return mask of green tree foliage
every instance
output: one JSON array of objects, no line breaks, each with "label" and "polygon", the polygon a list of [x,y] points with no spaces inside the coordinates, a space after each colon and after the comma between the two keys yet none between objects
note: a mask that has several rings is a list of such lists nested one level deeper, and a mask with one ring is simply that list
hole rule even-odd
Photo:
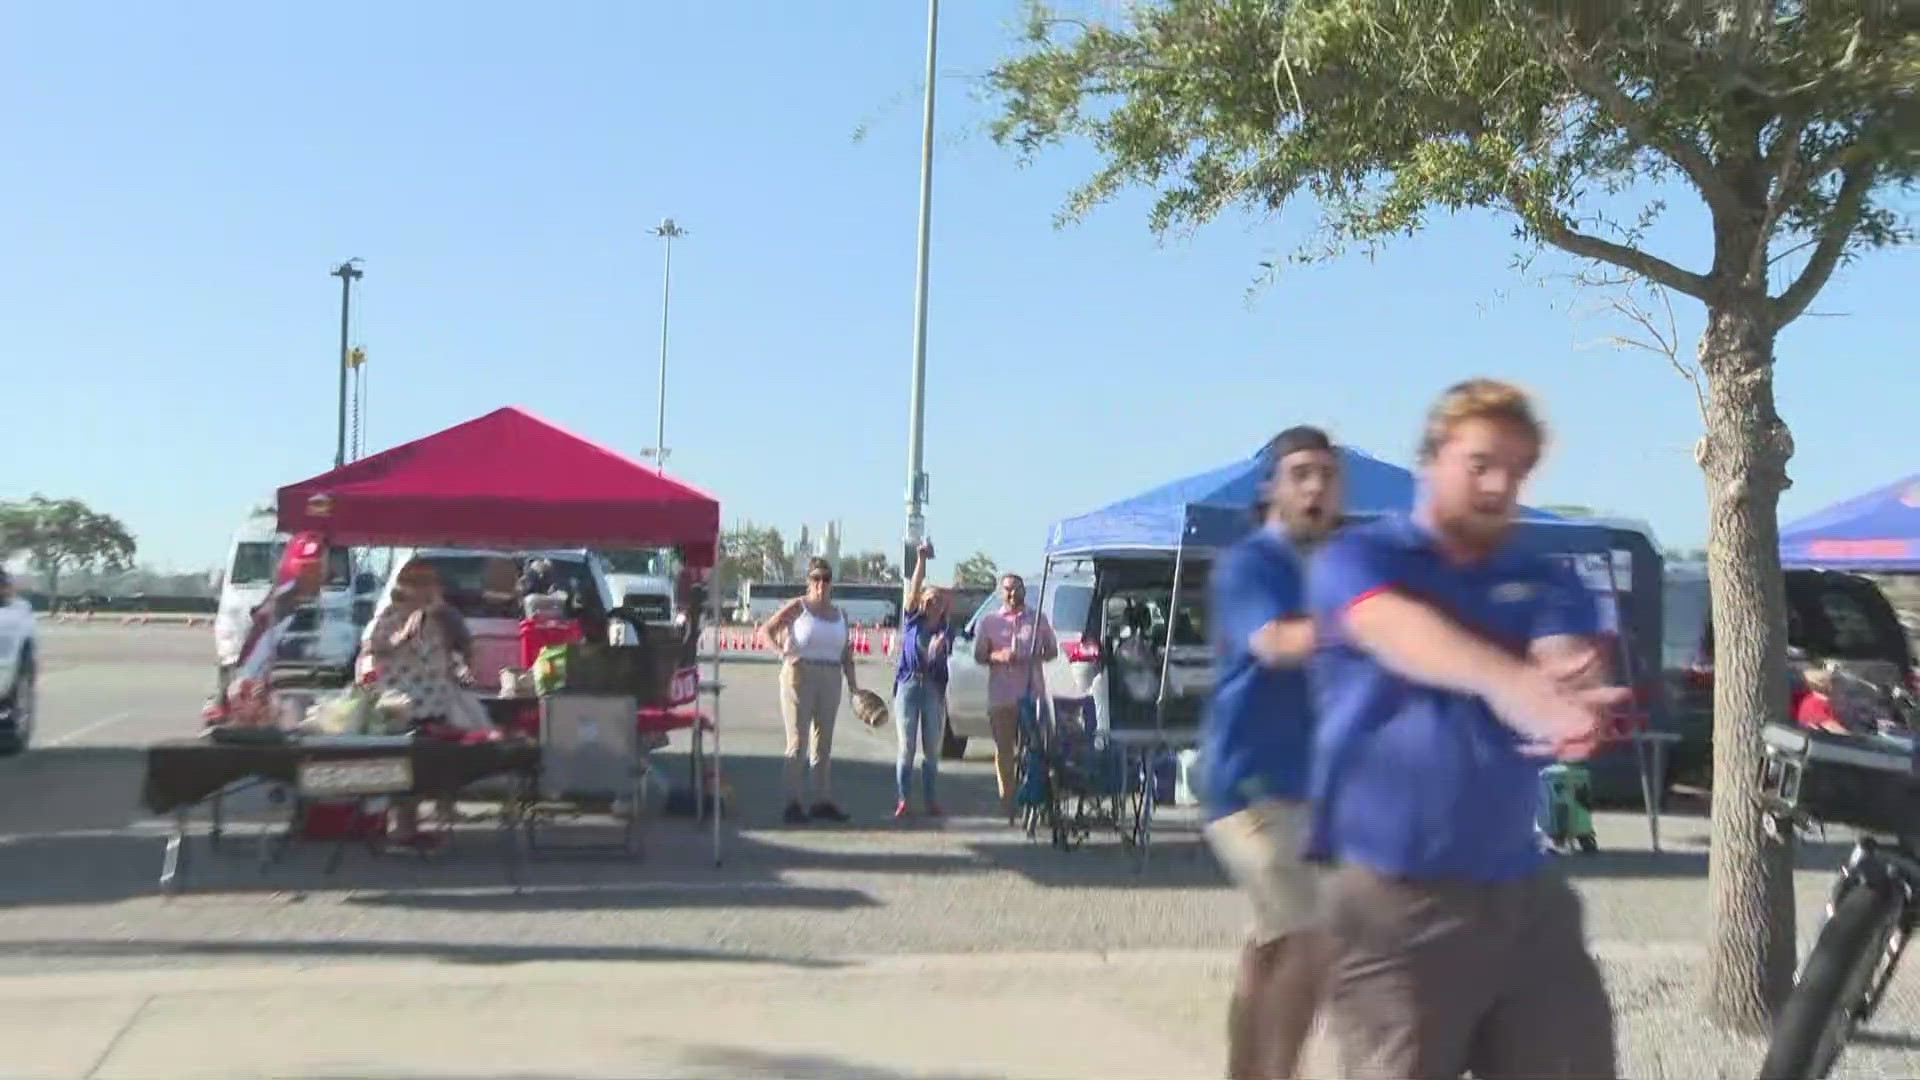
[{"label": "green tree foliage", "polygon": [[722,596],[732,595],[742,581],[784,581],[789,575],[784,541],[778,528],[744,522],[721,531],[718,564],[715,577]]},{"label": "green tree foliage", "polygon": [[956,565],[954,572],[954,586],[965,588],[993,587],[998,578],[998,570],[993,560],[984,551],[977,551]]},{"label": "green tree foliage", "polygon": [[50,499],[37,493],[24,501],[0,503],[0,553],[8,557],[24,555],[51,597],[58,598],[60,575],[73,570],[120,572],[131,568],[138,545],[125,525],[112,516],[95,511],[77,499]]},{"label": "green tree foliage", "polygon": [[883,552],[869,551],[841,556],[835,575],[841,582],[882,583],[896,583],[904,580],[898,564]]},{"label": "green tree foliage", "polygon": [[[1773,373],[1775,336],[1804,313],[1845,259],[1911,238],[1890,199],[1920,173],[1920,4],[1910,0],[1474,0],[1162,0],[1133,5],[1124,21],[1069,20],[1035,9],[1025,44],[989,75],[1000,104],[994,136],[1028,155],[1068,138],[1090,142],[1101,163],[1067,200],[1062,219],[1075,219],[1128,187],[1153,191],[1152,228],[1186,230],[1235,207],[1266,215],[1307,197],[1319,208],[1319,227],[1290,260],[1315,261],[1417,232],[1432,214],[1485,209],[1506,215],[1525,249],[1555,248],[1623,280],[1696,298],[1707,310],[1693,375],[1705,429],[1695,454],[1707,480],[1717,670],[1709,1009],[1724,1024],[1758,1030],[1789,988],[1795,958],[1789,845],[1767,839],[1757,789],[1760,718],[1785,715],[1785,611],[1776,514],[1793,442],[1775,407]],[[1665,192],[1687,192],[1706,209],[1705,265],[1686,267],[1643,242]],[[1644,212],[1610,222],[1605,210],[1631,198]]]}]

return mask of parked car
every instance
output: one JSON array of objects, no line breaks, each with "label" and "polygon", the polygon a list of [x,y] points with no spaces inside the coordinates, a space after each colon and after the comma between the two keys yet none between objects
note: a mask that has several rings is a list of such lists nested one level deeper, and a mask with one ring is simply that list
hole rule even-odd
[{"label": "parked car", "polygon": [[[1196,730],[1212,681],[1212,656],[1205,639],[1207,564],[1190,560],[1183,571],[1180,601],[1170,618],[1167,607],[1172,581],[1172,558],[1118,558],[1072,565],[1049,576],[1041,606],[1060,640],[1060,655],[1042,667],[1046,709],[1059,722],[1077,721],[1102,732],[1150,730],[1155,728],[1163,654],[1171,621],[1172,650],[1164,665],[1169,685],[1165,700],[1164,728],[1173,733]],[[959,632],[949,672],[947,757],[959,757],[969,739],[992,737],[986,714],[986,672],[971,655],[979,618],[1001,607],[997,593],[981,604]],[[1039,587],[1040,575],[1026,578],[1031,588]]]},{"label": "parked car", "polygon": [[24,597],[10,593],[0,604],[0,755],[16,754],[27,748],[33,736],[37,710],[37,661],[34,611]]},{"label": "parked car", "polygon": [[[1832,661],[1850,674],[1883,687],[1919,690],[1910,643],[1890,603],[1872,580],[1855,574],[1795,568],[1786,572],[1789,653],[1795,663]],[[1682,736],[1673,756],[1674,775],[1703,781],[1711,775],[1713,714],[1713,626],[1707,578],[1703,567],[1688,565],[1669,568],[1665,581],[1663,672],[1676,731]]]}]

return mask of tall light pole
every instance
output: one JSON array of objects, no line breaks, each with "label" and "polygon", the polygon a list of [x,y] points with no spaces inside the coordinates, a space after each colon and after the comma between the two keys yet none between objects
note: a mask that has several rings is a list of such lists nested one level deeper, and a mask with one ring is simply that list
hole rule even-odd
[{"label": "tall light pole", "polygon": [[652,452],[660,471],[664,473],[664,466],[668,453],[664,438],[666,407],[669,317],[671,278],[671,253],[674,239],[688,234],[670,218],[666,218],[650,232],[665,240],[657,411],[656,438]]},{"label": "tall light pole", "polygon": [[925,536],[924,506],[927,500],[927,475],[924,468],[924,423],[928,285],[934,134],[938,0],[928,0],[928,10],[921,160],[914,326],[908,446],[905,555],[902,564],[903,576],[911,577],[917,557],[917,547]]},{"label": "tall light pole", "polygon": [[338,360],[338,411],[335,468],[342,467],[346,462],[348,381],[350,361],[349,330],[351,284],[364,276],[358,265],[364,260],[355,257],[344,262],[330,272],[330,276],[339,277],[342,282],[339,355]]}]

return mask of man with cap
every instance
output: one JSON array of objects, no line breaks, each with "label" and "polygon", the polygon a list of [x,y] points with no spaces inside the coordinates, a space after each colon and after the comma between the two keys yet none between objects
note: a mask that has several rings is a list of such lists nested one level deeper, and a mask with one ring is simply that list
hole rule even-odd
[{"label": "man with cap", "polygon": [[1318,928],[1317,875],[1301,858],[1314,721],[1304,667],[1316,639],[1307,611],[1303,563],[1338,524],[1341,514],[1341,477],[1337,450],[1325,432],[1304,425],[1283,431],[1267,445],[1268,474],[1256,504],[1258,527],[1224,554],[1212,574],[1211,637],[1216,653],[1216,683],[1200,736],[1201,779],[1209,845],[1254,909],[1253,928],[1242,958],[1228,1016],[1228,1075],[1235,1080],[1293,1076],[1317,1008],[1325,951]]}]

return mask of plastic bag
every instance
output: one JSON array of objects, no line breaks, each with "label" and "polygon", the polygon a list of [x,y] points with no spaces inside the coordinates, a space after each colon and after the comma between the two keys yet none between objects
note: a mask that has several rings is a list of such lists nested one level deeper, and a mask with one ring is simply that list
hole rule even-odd
[{"label": "plastic bag", "polygon": [[374,695],[364,688],[356,687],[343,693],[328,697],[314,703],[307,711],[303,727],[308,730],[330,735],[357,735],[369,733],[374,723]]},{"label": "plastic bag", "polygon": [[564,687],[566,683],[568,649],[567,645],[549,645],[542,648],[535,660],[532,668],[536,693],[544,695]]}]

